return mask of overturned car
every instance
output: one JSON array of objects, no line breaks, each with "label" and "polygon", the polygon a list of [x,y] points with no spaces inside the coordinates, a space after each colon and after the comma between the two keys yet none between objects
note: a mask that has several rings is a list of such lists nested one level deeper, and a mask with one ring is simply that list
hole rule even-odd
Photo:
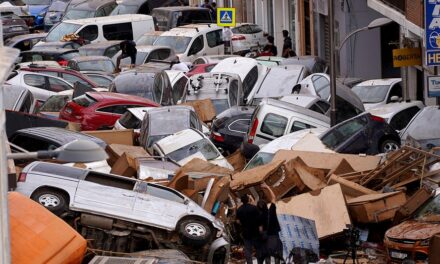
[{"label": "overturned car", "polygon": [[170,188],[130,178],[107,174],[55,164],[42,162],[34,162],[24,168],[19,178],[16,190],[36,201],[57,215],[72,223],[73,227],[85,238],[90,241],[92,249],[116,252],[134,252],[151,249],[173,248],[182,250],[197,260],[212,263],[227,263],[229,252],[229,242],[223,224],[186,196]]}]

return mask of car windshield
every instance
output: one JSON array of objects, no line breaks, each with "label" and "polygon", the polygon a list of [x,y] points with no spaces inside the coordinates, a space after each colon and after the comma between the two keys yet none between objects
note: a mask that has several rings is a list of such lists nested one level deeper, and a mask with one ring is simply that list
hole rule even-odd
[{"label": "car windshield", "polygon": [[416,219],[421,221],[432,222],[440,222],[440,195],[438,195],[420,208],[416,214]]},{"label": "car windshield", "polygon": [[131,14],[136,14],[138,11],[139,7],[136,5],[132,5],[120,4],[112,11],[110,15],[114,15]]},{"label": "car windshield", "polygon": [[168,154],[167,156],[171,159],[177,162],[178,162],[191,156],[195,154],[199,154],[203,155],[204,158],[209,161],[215,159],[220,156],[219,152],[217,150],[209,140],[205,138],[202,139],[195,142],[185,146],[175,151]]},{"label": "car windshield", "polygon": [[94,82],[100,87],[109,87],[111,85],[112,81],[112,80],[103,76],[94,74],[86,74],[88,78],[92,80]]},{"label": "car windshield", "polygon": [[154,81],[154,74],[149,73],[145,74],[137,73],[139,74],[131,74],[121,75],[115,78],[110,88],[110,91],[125,94],[133,95],[138,96],[149,99],[154,101],[153,87]]},{"label": "car windshield", "polygon": [[140,128],[141,124],[141,120],[140,120],[134,115],[129,111],[128,111],[124,114],[123,114],[119,120],[119,123],[124,127],[127,129],[136,129]]},{"label": "car windshield", "polygon": [[111,60],[95,60],[93,61],[89,61],[79,62],[77,63],[80,70],[81,71],[102,71],[111,73],[113,72],[115,67]]},{"label": "car windshield", "polygon": [[59,41],[67,34],[73,33],[77,31],[81,26],[81,25],[63,22],[59,24],[53,27],[53,28],[48,34],[46,38],[46,41],[51,42],[55,41]]},{"label": "car windshield", "polygon": [[48,11],[59,12],[63,12],[65,11],[67,6],[67,2],[63,1],[56,1],[52,3],[48,10]]},{"label": "car windshield", "polygon": [[136,39],[136,44],[139,45],[153,45],[153,44],[159,36],[157,35],[142,35],[137,41]]},{"label": "car windshield", "polygon": [[353,86],[352,91],[360,98],[363,103],[378,103],[384,101],[390,86],[388,85],[374,85],[370,86]]},{"label": "car windshield", "polygon": [[190,128],[189,115],[189,111],[182,110],[180,111],[173,110],[173,113],[163,112],[155,113],[150,116],[150,124],[155,124],[150,126],[151,128],[150,135],[170,135],[183,130]]},{"label": "car windshield", "polygon": [[172,48],[178,54],[184,53],[186,50],[192,38],[191,37],[173,36],[159,36],[155,42],[154,43],[155,46],[166,46]]},{"label": "car windshield", "polygon": [[94,17],[95,13],[95,11],[86,10],[72,9],[66,13],[66,14],[63,19],[68,20],[70,19],[71,20],[87,18],[91,18]]},{"label": "car windshield", "polygon": [[28,5],[49,5],[51,4],[51,0],[24,0],[24,4],[25,3]]},{"label": "car windshield", "polygon": [[244,170],[248,170],[253,168],[259,166],[267,164],[271,162],[275,154],[274,153],[258,152],[248,163],[244,169]]},{"label": "car windshield", "polygon": [[39,110],[41,112],[59,112],[67,103],[71,98],[71,96],[67,95],[52,95],[54,96],[50,96],[41,107]]}]

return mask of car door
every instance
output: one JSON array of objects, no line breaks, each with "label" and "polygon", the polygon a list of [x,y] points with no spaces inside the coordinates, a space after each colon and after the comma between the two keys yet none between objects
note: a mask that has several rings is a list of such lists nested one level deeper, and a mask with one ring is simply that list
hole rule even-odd
[{"label": "car door", "polygon": [[198,35],[193,41],[188,51],[188,58],[190,62],[194,61],[197,57],[206,55],[205,45],[204,40],[204,36],[202,35]]},{"label": "car door", "polygon": [[90,171],[84,178],[79,181],[74,197],[73,208],[95,212],[99,212],[119,216],[126,216],[131,214],[133,210],[135,201],[135,194],[133,190],[135,185],[135,181],[111,176]]},{"label": "car door", "polygon": [[209,55],[213,55],[224,54],[224,44],[222,34],[222,29],[219,29],[206,33],[206,49],[205,54]]},{"label": "car door", "polygon": [[54,94],[54,93],[49,90],[47,80],[45,76],[36,74],[24,74],[22,81],[26,88],[28,88],[32,93],[35,99],[40,101],[44,101],[50,96]]},{"label": "car door", "polygon": [[73,89],[73,86],[61,79],[52,77],[45,77],[47,78],[48,88],[50,91],[55,92],[59,92]]},{"label": "car door", "polygon": [[420,110],[419,106],[414,106],[409,108],[405,109],[400,112],[395,114],[389,121],[389,123],[392,127],[398,131],[399,131],[405,128],[411,120]]}]

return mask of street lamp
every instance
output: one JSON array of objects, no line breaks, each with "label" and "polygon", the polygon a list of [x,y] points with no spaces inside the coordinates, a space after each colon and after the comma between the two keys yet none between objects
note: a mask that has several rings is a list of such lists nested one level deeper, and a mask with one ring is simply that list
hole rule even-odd
[{"label": "street lamp", "polygon": [[92,141],[86,140],[77,140],[64,145],[56,150],[46,151],[29,152],[21,153],[13,153],[7,154],[7,158],[16,160],[19,159],[50,159],[55,158],[60,161],[67,162],[80,162],[85,163],[89,162],[100,161],[108,158],[106,153],[99,145]]}]

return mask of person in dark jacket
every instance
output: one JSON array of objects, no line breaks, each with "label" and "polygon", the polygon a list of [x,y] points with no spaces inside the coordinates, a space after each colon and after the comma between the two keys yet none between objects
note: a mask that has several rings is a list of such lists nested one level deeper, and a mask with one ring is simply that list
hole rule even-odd
[{"label": "person in dark jacket", "polygon": [[284,38],[282,54],[282,57],[287,58],[296,56],[296,55],[293,49],[292,40],[289,36],[289,32],[287,30],[283,30],[282,33]]},{"label": "person in dark jacket", "polygon": [[267,238],[265,242],[266,263],[271,263],[271,257],[274,257],[275,261],[275,264],[279,264],[283,258],[283,246],[279,236],[281,229],[280,225],[278,221],[275,202],[276,202],[276,197],[271,188],[265,183],[261,184],[261,188],[266,190],[265,193],[269,194],[270,205],[267,214],[267,219],[266,230]]},{"label": "person in dark jacket", "polygon": [[263,264],[264,260],[263,254],[261,254],[262,246],[260,239],[260,235],[262,231],[262,227],[260,221],[260,214],[256,206],[249,203],[249,196],[244,194],[241,198],[242,205],[237,210],[236,217],[237,215],[237,222],[241,225],[242,229],[242,235],[244,243],[244,252],[247,264],[253,264],[252,257],[253,249],[255,249],[257,253],[257,260],[258,264]]},{"label": "person in dark jacket", "polygon": [[262,56],[277,56],[277,48],[274,44],[274,38],[273,36],[269,36],[267,37],[268,43],[263,49],[263,52]]},{"label": "person in dark jacket", "polygon": [[129,57],[131,58],[131,62],[130,67],[131,68],[135,66],[137,51],[135,42],[131,40],[125,40],[120,43],[121,54],[117,57],[117,61],[116,65],[115,72],[119,72],[121,71],[120,67],[120,63],[121,59],[123,59]]}]

